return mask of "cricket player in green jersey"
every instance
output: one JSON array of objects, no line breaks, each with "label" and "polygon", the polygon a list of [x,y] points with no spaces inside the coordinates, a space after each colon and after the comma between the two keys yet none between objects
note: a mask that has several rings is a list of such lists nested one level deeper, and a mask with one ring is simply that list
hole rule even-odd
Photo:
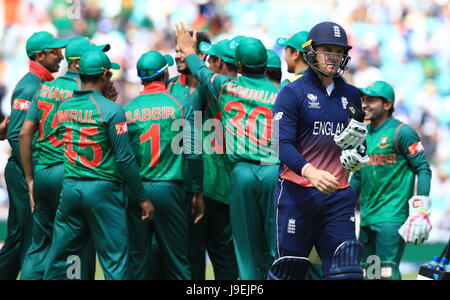
[{"label": "cricket player in green jersey", "polygon": [[290,38],[278,38],[276,42],[279,46],[285,47],[285,60],[287,64],[287,72],[296,74],[292,77],[283,81],[279,86],[283,87],[291,83],[299,78],[304,75],[308,66],[303,57],[303,53],[302,46],[307,40],[308,34],[307,30],[298,32]]},{"label": "cricket player in green jersey", "polygon": [[[194,113],[198,112],[197,115],[204,109],[207,95],[205,93],[207,90],[200,88],[198,80],[192,75],[186,64],[184,54],[180,52],[178,48],[176,48],[175,60],[178,72],[182,75],[169,79],[167,90],[178,99],[188,102],[192,106]],[[196,214],[193,208],[192,204],[194,193],[191,188],[192,184],[192,177],[189,173],[189,169],[186,165],[184,168],[184,174],[183,185],[184,187],[186,200],[190,208],[188,211],[189,227],[189,234],[190,238],[194,234],[193,231],[194,222],[196,218]],[[208,55],[199,50],[200,43],[203,42],[210,43],[210,38],[208,34],[204,32],[199,32],[196,46],[196,52],[204,61]],[[197,248],[194,242],[190,241],[189,244],[189,256],[197,255],[196,250]],[[198,203],[197,206],[199,210],[204,211],[204,203]],[[156,260],[155,257],[152,262]]]},{"label": "cricket player in green jersey", "polygon": [[29,60],[29,71],[19,82],[13,92],[11,102],[11,112],[7,134],[8,141],[12,149],[10,157],[5,169],[5,178],[9,197],[8,230],[5,243],[0,252],[0,280],[5,279],[13,280],[17,278],[22,265],[25,253],[31,243],[32,227],[33,221],[30,206],[30,201],[27,184],[24,175],[20,157],[19,140],[19,134],[28,109],[34,96],[40,89],[43,83],[54,79],[51,73],[58,72],[60,63],[63,58],[61,49],[66,46],[67,41],[57,39],[49,33],[42,31],[34,34],[27,40],[26,49]]},{"label": "cricket player in green jersey", "polygon": [[186,61],[193,75],[203,84],[208,86],[218,103],[222,114],[222,123],[225,136],[227,157],[233,166],[230,179],[230,213],[233,237],[237,259],[240,279],[245,280],[251,279],[256,280],[264,278],[273,261],[275,253],[275,237],[273,199],[279,161],[274,148],[272,124],[272,109],[280,88],[265,77],[264,73],[267,61],[267,50],[259,39],[245,38],[240,41],[236,49],[236,60],[242,75],[231,82],[228,77],[213,73],[195,53],[195,41],[189,33],[185,25],[181,23],[176,27],[177,45],[186,56]]},{"label": "cricket player in green jersey", "polygon": [[[198,81],[191,73],[186,64],[184,55],[177,48],[176,51],[175,60],[178,72],[182,74],[171,79],[168,81],[168,91],[177,98],[183,100],[188,101],[194,99],[200,100],[202,101],[192,102],[190,103],[194,111],[202,111],[202,103],[207,100],[202,100],[204,95],[202,90],[198,90]],[[205,32],[198,32],[197,36],[196,53],[204,60],[206,59],[207,55],[199,50],[199,44],[202,42],[210,43],[210,38]],[[187,172],[188,168],[184,168],[185,170],[184,187],[186,191],[186,196],[189,202],[193,197],[193,192],[191,189],[191,175]],[[195,93],[200,93],[200,97],[191,98],[190,96]]]},{"label": "cricket player in green jersey", "polygon": [[128,264],[129,248],[126,208],[127,204],[122,183],[126,183],[133,195],[133,199],[141,206],[143,222],[153,218],[153,207],[139,177],[139,169],[130,143],[124,111],[120,106],[103,96],[107,89],[112,75],[111,69],[120,69],[119,65],[110,62],[109,58],[100,50],[86,52],[80,59],[79,71],[81,82],[81,89],[73,92],[72,98],[61,103],[57,111],[58,132],[63,132],[64,166],[64,178],[60,203],[57,210],[54,225],[53,238],[49,254],[48,265],[44,274],[44,279],[71,279],[69,272],[77,261],[76,256],[85,245],[88,238],[92,237],[102,269],[106,279],[131,279],[131,271]]},{"label": "cricket player in green jersey", "polygon": [[[224,154],[225,150],[223,131],[220,130],[221,114],[217,101],[207,87],[200,83],[199,93],[192,93],[191,98],[199,97],[190,101],[196,103],[202,100],[203,114],[203,143],[205,148],[202,154],[204,170],[204,179],[203,183],[205,211],[204,216],[199,222],[190,224],[190,231],[189,258],[193,280],[205,280],[206,262],[205,252],[207,249],[214,271],[214,279],[219,280],[235,280],[239,277],[236,258],[232,237],[229,207],[229,195],[231,166]],[[222,40],[215,44],[211,44],[203,41],[199,44],[200,51],[208,55],[209,68],[215,73],[224,75],[233,80],[237,77],[238,69],[235,56],[235,50],[230,47],[232,40]],[[200,92],[207,93],[203,97]]]},{"label": "cricket player in green jersey", "polygon": [[281,65],[281,61],[278,55],[275,51],[268,49],[267,52],[268,57],[266,69],[265,74],[268,79],[275,83],[279,85],[281,81],[282,75]]},{"label": "cricket player in green jersey", "polygon": [[[81,89],[81,81],[78,74],[79,62],[82,55],[90,50],[98,50],[106,51],[110,49],[110,45],[95,46],[86,37],[80,37],[72,40],[68,43],[65,53],[68,64],[68,70],[66,74],[48,83],[43,84],[36,98],[32,100],[20,133],[20,149],[24,172],[28,185],[29,194],[35,205],[33,216],[34,221],[32,242],[25,257],[21,274],[21,279],[28,280],[38,280],[43,278],[45,267],[45,262],[52,239],[53,224],[60,197],[64,175],[64,152],[62,146],[62,140],[58,140],[56,112],[60,104],[71,97],[74,91]],[[90,242],[86,248],[85,256],[81,258],[83,274],[80,279],[94,279],[95,273],[95,250]],[[38,137],[34,144],[34,148],[37,153],[34,166],[32,160],[33,148],[32,144],[34,134],[39,131]]]},{"label": "cricket player in green jersey", "polygon": [[[422,143],[418,135],[411,127],[392,117],[394,109],[395,97],[394,89],[387,83],[383,81],[377,81],[366,88],[359,88],[362,95],[362,107],[366,114],[366,120],[372,122],[368,125],[367,146],[367,154],[370,158],[370,162],[363,168],[352,175],[350,181],[352,188],[361,196],[361,217],[359,241],[364,245],[363,263],[372,255],[377,255],[381,260],[383,268],[382,277],[386,278],[397,279],[401,278],[398,268],[405,246],[405,242],[418,244],[426,240],[431,229],[431,224],[428,217],[431,204],[429,196],[430,190],[431,172]],[[415,181],[417,177],[417,195],[414,195]]]},{"label": "cricket player in green jersey", "polygon": [[[183,163],[185,159],[191,179],[191,189],[195,195],[195,199],[200,201],[203,196],[202,190],[203,170],[201,152],[201,132],[195,133],[194,118],[194,113],[190,104],[186,101],[180,100],[167,92],[167,85],[169,73],[167,68],[175,63],[170,55],[164,56],[156,51],[150,51],[141,56],[137,64],[138,75],[145,87],[138,97],[132,100],[124,106],[131,141],[140,169],[140,173],[144,187],[152,200],[155,209],[158,213],[151,224],[143,223],[139,216],[139,205],[128,205],[128,217],[131,249],[130,262],[136,279],[151,279],[150,261],[150,249],[153,232],[160,250],[163,254],[159,263],[162,278],[153,279],[180,280],[191,280],[188,258],[188,204],[185,197],[183,187]],[[181,142],[181,148],[179,137],[183,138]]]}]

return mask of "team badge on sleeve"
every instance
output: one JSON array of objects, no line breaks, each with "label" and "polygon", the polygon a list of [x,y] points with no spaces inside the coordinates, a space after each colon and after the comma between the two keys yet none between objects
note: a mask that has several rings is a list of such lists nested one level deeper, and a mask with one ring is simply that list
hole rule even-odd
[{"label": "team badge on sleeve", "polygon": [[23,99],[15,99],[14,103],[13,104],[13,109],[16,110],[28,111],[28,109],[31,103],[31,101]]},{"label": "team badge on sleeve", "polygon": [[410,155],[414,155],[423,151],[424,151],[424,148],[421,141],[418,142],[409,146],[408,149],[410,153]]},{"label": "team badge on sleeve", "polygon": [[123,123],[119,123],[115,125],[117,135],[120,135],[128,132],[127,123],[125,122],[121,122]]}]

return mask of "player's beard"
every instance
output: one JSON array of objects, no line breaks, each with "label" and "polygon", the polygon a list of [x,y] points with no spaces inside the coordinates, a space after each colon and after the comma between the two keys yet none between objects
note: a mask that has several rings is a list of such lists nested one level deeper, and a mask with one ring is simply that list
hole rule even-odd
[{"label": "player's beard", "polygon": [[178,72],[185,75],[191,75],[191,73],[190,69],[187,67],[184,69],[177,68]]},{"label": "player's beard", "polygon": [[372,122],[376,121],[381,118],[383,114],[383,110],[382,107],[379,109],[375,109],[365,110],[366,114],[366,120],[368,120]]}]

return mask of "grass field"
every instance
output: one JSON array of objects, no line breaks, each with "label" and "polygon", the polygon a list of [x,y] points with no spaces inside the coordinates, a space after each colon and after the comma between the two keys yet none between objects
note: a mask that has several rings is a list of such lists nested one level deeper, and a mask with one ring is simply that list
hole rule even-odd
[{"label": "grass field", "polygon": [[[406,246],[402,261],[407,261],[408,266],[401,268],[402,276],[403,280],[416,280],[419,267],[420,264],[427,261],[431,261],[434,255],[439,255],[445,247],[444,243],[426,243],[420,246],[408,245]],[[206,269],[206,274],[205,276],[206,280],[214,280],[214,276],[213,269],[210,262],[208,261]],[[0,249],[2,245],[2,241],[6,236],[6,222],[0,222]],[[96,274],[95,278],[98,280],[104,280],[104,276],[99,263],[97,260]]]},{"label": "grass field", "polygon": [[[205,279],[208,280],[214,280],[214,275],[213,268],[210,262],[207,262],[206,266],[206,270]],[[97,259],[96,275],[95,278],[97,280],[103,280],[105,279],[99,263]],[[416,280],[417,277],[417,273],[413,272],[411,273],[402,273],[402,279],[405,280]]]}]

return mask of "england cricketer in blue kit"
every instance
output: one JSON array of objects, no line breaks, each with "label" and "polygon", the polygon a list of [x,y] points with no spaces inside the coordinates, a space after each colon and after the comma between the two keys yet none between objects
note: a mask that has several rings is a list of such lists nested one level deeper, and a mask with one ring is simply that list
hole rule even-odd
[{"label": "england cricketer in blue kit", "polygon": [[[360,245],[356,243],[354,209],[357,196],[349,184],[347,172],[361,168],[368,157],[364,154],[365,124],[349,118],[353,115],[347,110],[351,106],[361,110],[361,99],[358,89],[348,84],[340,75],[346,70],[349,60],[348,52],[351,47],[347,43],[345,31],[340,25],[330,22],[324,22],[313,27],[303,48],[305,59],[309,66],[304,76],[283,89],[276,100],[273,113],[279,128],[279,157],[281,162],[278,181],[274,197],[277,238],[277,247],[276,258],[291,257],[308,257],[314,245],[322,261],[325,279],[362,279],[362,270],[360,266]],[[342,257],[347,263],[341,265]]]}]

